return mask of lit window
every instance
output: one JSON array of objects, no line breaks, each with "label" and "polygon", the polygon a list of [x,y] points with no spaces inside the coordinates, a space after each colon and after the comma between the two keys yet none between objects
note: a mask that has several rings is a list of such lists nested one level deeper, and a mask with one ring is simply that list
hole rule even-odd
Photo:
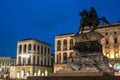
[{"label": "lit window", "polygon": [[115,53],[115,58],[118,58],[119,56],[119,54],[117,53]]},{"label": "lit window", "polygon": [[106,55],[109,59],[110,57],[109,53],[108,52]]},{"label": "lit window", "polygon": [[45,76],[48,76],[48,72],[49,71],[45,70]]},{"label": "lit window", "polygon": [[27,74],[27,76],[30,76],[30,71],[28,71]]},{"label": "lit window", "polygon": [[20,78],[20,74],[21,73],[17,72],[17,78]]},{"label": "lit window", "polygon": [[42,76],[44,76],[44,73],[42,71]]},{"label": "lit window", "polygon": [[38,76],[41,76],[41,71],[39,69],[38,74]]},{"label": "lit window", "polygon": [[37,76],[36,72],[35,71],[34,76]]}]

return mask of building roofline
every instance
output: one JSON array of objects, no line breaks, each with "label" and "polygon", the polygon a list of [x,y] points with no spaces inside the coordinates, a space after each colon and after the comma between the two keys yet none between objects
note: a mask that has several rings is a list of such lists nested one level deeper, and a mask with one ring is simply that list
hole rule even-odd
[{"label": "building roofline", "polygon": [[32,38],[27,38],[29,39],[24,39],[17,41],[20,42],[31,40],[35,41],[46,44],[47,45],[51,46],[49,43],[42,41]]},{"label": "building roofline", "polygon": [[54,37],[58,37],[67,36],[74,35],[74,33],[67,33],[65,34],[61,34],[57,36]]},{"label": "building roofline", "polygon": [[120,26],[120,22],[118,22],[110,24],[100,25],[97,27],[98,29],[103,28],[107,28],[116,26]]}]

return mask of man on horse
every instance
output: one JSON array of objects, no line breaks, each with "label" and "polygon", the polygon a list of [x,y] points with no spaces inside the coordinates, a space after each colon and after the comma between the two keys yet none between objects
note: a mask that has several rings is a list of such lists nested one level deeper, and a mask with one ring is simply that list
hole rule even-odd
[{"label": "man on horse", "polygon": [[80,13],[78,14],[83,17],[81,18],[80,22],[80,26],[79,30],[77,34],[80,32],[81,29],[81,33],[83,33],[84,27],[88,26],[88,28],[89,26],[91,30],[89,31],[92,32],[96,29],[99,24],[100,20],[104,21],[105,23],[109,24],[109,23],[106,19],[105,17],[99,18],[98,17],[96,12],[94,8],[92,6],[91,9],[89,12],[89,13],[85,10],[84,10]]}]

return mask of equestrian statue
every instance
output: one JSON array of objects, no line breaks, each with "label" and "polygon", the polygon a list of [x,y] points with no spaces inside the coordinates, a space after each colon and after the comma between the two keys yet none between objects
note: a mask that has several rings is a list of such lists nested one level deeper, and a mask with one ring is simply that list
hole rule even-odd
[{"label": "equestrian statue", "polygon": [[85,10],[84,10],[80,13],[78,14],[81,16],[80,25],[78,33],[80,32],[80,29],[82,34],[85,27],[90,27],[91,28],[90,32],[94,32],[98,25],[99,25],[100,21],[101,20],[107,24],[109,24],[109,23],[106,19],[105,17],[98,18],[97,14],[94,8],[93,7],[89,8],[92,9],[88,12]]}]

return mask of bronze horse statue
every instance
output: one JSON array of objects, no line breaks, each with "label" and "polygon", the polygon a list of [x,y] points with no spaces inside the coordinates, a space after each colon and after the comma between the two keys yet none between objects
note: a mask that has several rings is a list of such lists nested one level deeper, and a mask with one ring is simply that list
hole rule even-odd
[{"label": "bronze horse statue", "polygon": [[106,19],[105,17],[98,18],[96,12],[92,6],[90,13],[89,11],[89,13],[85,10],[83,10],[80,14],[79,12],[80,17],[81,15],[82,17],[80,21],[80,27],[78,32],[78,34],[81,29],[81,33],[83,33],[84,27],[90,27],[91,28],[90,32],[92,32],[96,29],[100,22],[100,20],[101,20],[107,24],[109,24],[109,23]]}]

